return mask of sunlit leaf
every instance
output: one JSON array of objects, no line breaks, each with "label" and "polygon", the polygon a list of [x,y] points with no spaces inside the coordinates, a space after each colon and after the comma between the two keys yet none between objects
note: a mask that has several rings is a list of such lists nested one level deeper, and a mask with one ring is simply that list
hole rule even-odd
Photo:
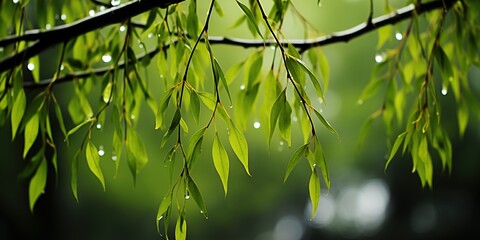
[{"label": "sunlit leaf", "polygon": [[91,123],[95,121],[95,119],[93,118],[89,119],[88,119],[81,123],[76,126],[70,130],[68,132],[66,136],[65,141],[67,141],[68,137],[73,134],[77,131],[83,126],[88,123]]},{"label": "sunlit leaf", "polygon": [[188,166],[190,170],[192,169],[197,161],[202,150],[202,147],[203,139],[206,128],[201,128],[195,133],[191,136],[187,150],[187,152]]},{"label": "sunlit leaf", "polygon": [[465,132],[468,122],[469,117],[469,113],[467,104],[466,104],[464,99],[463,99],[458,102],[458,108],[457,112],[458,124],[460,136],[463,136]]},{"label": "sunlit leaf", "polygon": [[242,3],[237,0],[237,3],[240,7],[247,17],[247,18],[251,24],[251,25],[255,27],[255,29],[261,38],[264,38],[257,24],[255,17],[248,7],[246,6]]},{"label": "sunlit leaf", "polygon": [[388,168],[388,166],[398,150],[400,146],[403,142],[407,133],[408,132],[404,132],[400,134],[399,134],[392,148],[388,159],[387,160],[384,171]]},{"label": "sunlit leaf", "polygon": [[178,108],[177,108],[174,116],[171,123],[169,128],[165,134],[162,140],[161,146],[163,149],[163,147],[170,136],[174,131],[180,123],[181,117],[180,109]]},{"label": "sunlit leaf", "polygon": [[23,158],[25,158],[28,152],[37,138],[39,130],[39,128],[40,114],[35,114],[27,123],[24,132],[24,145]]},{"label": "sunlit leaf", "polygon": [[104,192],[105,190],[105,182],[104,177],[102,171],[100,167],[100,157],[98,153],[98,151],[94,144],[90,141],[88,141],[86,147],[86,158],[88,166],[91,171],[98,179],[102,185]]},{"label": "sunlit leaf", "polygon": [[215,134],[215,138],[213,140],[212,152],[212,156],[215,168],[220,177],[221,180],[224,188],[225,196],[227,193],[228,187],[229,165],[229,159],[226,151],[219,138],[218,134],[219,133]]},{"label": "sunlit leaf", "polygon": [[234,122],[230,120],[228,125],[229,131],[229,141],[232,148],[240,161],[243,165],[248,175],[250,175],[248,164],[248,147],[247,142],[242,132],[235,127]]},{"label": "sunlit leaf", "polygon": [[38,198],[44,191],[46,185],[47,179],[47,162],[45,158],[43,157],[36,171],[34,176],[31,178],[29,186],[29,201],[30,209],[33,213],[33,209],[36,202]]},{"label": "sunlit leaf", "polygon": [[269,142],[270,142],[274,131],[276,126],[277,121],[285,105],[286,99],[286,93],[284,89],[279,95],[273,105],[270,114],[270,121]]},{"label": "sunlit leaf", "polygon": [[186,239],[187,231],[187,224],[185,219],[183,215],[180,215],[178,218],[175,229],[175,239],[178,240],[184,240]]},{"label": "sunlit leaf", "polygon": [[278,124],[281,136],[287,143],[290,148],[291,145],[291,118],[292,110],[289,103],[285,102],[278,119]]},{"label": "sunlit leaf", "polygon": [[18,128],[25,112],[26,106],[26,97],[25,92],[21,89],[15,99],[13,104],[11,116],[12,132],[12,140],[15,138],[17,131]]},{"label": "sunlit leaf", "polygon": [[160,220],[165,216],[163,216],[167,211],[171,204],[173,195],[172,194],[174,193],[170,192],[166,195],[165,195],[161,202],[157,211],[156,219],[157,231],[158,232],[160,232],[160,228],[159,226]]}]

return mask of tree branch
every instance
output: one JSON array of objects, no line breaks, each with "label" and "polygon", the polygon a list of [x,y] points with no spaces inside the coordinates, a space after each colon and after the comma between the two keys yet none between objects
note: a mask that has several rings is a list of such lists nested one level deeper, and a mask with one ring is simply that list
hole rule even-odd
[{"label": "tree branch", "polygon": [[[280,44],[284,45],[289,43],[303,52],[311,48],[318,46],[322,46],[342,42],[347,42],[355,38],[384,26],[397,23],[401,21],[423,13],[438,9],[447,9],[452,7],[457,0],[439,0],[415,5],[412,4],[397,10],[391,13],[374,18],[368,21],[343,31],[332,33],[332,34],[311,39],[280,40]],[[209,36],[208,41],[212,44],[220,44],[250,48],[255,48],[275,45],[278,43],[272,39],[266,40],[256,40],[224,37],[220,36]],[[84,78],[93,75],[101,75],[112,70],[112,67],[105,67],[92,70],[63,75],[56,80],[56,83],[65,82],[78,78]],[[136,58],[140,61],[147,56],[151,58],[160,52],[168,48],[170,44],[162,46],[162,50],[158,47],[152,50],[146,54],[140,55]],[[38,83],[28,82],[24,82],[24,87],[29,88],[41,88],[47,85],[52,79],[44,79]],[[125,64],[121,63],[116,67],[123,68]],[[178,40],[172,42],[174,45]]]},{"label": "tree branch", "polygon": [[97,29],[121,22],[127,19],[157,7],[164,8],[185,0],[138,0],[124,4],[120,6],[111,8],[95,15],[84,18],[72,23],[58,26],[49,30],[41,30],[37,29],[29,30],[21,35],[10,36],[0,39],[0,47],[22,41],[35,41],[34,44],[19,52],[12,56],[3,59],[0,63],[0,73],[8,70],[37,55],[48,48],[63,42],[66,42],[77,37]]}]

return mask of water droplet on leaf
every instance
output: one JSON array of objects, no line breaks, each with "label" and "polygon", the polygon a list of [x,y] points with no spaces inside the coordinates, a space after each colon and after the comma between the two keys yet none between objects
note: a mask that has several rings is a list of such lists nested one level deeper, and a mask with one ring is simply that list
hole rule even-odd
[{"label": "water droplet on leaf", "polygon": [[116,6],[120,5],[121,1],[122,0],[112,0],[111,3],[112,6]]},{"label": "water droplet on leaf", "polygon": [[395,35],[395,38],[400,41],[401,40],[403,39],[403,34],[399,32],[398,31]]},{"label": "water droplet on leaf", "polygon": [[28,63],[27,68],[29,69],[27,70],[33,71],[35,69],[35,65],[32,63]]},{"label": "water droplet on leaf", "polygon": [[95,15],[95,11],[92,9],[93,10],[89,10],[89,13],[88,11],[89,16],[94,16]]},{"label": "water droplet on leaf", "polygon": [[106,54],[102,56],[102,61],[106,63],[110,62],[112,60],[112,56],[108,54]]},{"label": "water droplet on leaf", "polygon": [[445,94],[446,96],[448,92],[447,88],[444,87],[443,89],[442,87],[441,94],[445,96]]},{"label": "water droplet on leaf", "polygon": [[261,127],[261,123],[257,121],[253,123],[253,126],[255,129],[259,129]]},{"label": "water droplet on leaf", "polygon": [[126,27],[123,25],[120,26],[120,31],[123,32],[126,30]]},{"label": "water droplet on leaf", "polygon": [[99,156],[104,156],[105,152],[103,148],[103,146],[99,146],[99,148],[98,152]]}]

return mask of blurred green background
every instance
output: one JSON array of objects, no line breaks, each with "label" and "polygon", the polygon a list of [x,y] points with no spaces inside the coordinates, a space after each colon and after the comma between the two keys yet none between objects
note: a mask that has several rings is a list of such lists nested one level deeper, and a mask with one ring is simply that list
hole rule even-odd
[{"label": "blurred green background", "polygon": [[[201,191],[207,206],[209,218],[205,220],[192,200],[188,201],[187,219],[188,239],[244,239],[267,240],[332,239],[451,239],[469,235],[480,237],[478,216],[480,195],[478,189],[480,164],[479,159],[480,125],[473,115],[463,139],[458,136],[456,129],[455,106],[446,102],[454,99],[451,95],[445,96],[443,121],[448,127],[454,149],[452,173],[442,172],[440,161],[435,161],[434,186],[432,190],[422,188],[417,175],[411,173],[412,162],[409,158],[396,157],[385,173],[384,167],[388,150],[387,136],[380,120],[374,121],[364,144],[358,149],[359,132],[369,115],[381,106],[381,98],[374,98],[361,105],[357,104],[358,95],[369,80],[375,63],[377,32],[372,32],[346,43],[337,43],[323,48],[330,64],[331,82],[322,111],[339,133],[340,140],[318,125],[328,161],[332,185],[329,193],[322,187],[322,196],[316,218],[311,220],[308,190],[309,166],[303,162],[295,169],[287,182],[283,184],[283,177],[289,157],[302,142],[299,128],[293,127],[294,140],[290,149],[283,141],[275,140],[268,146],[265,125],[258,116],[259,107],[254,107],[246,134],[249,144],[251,178],[247,175],[238,161],[231,154],[231,163],[228,195],[224,197],[222,186],[209,155],[210,138],[206,141],[201,159],[192,175]],[[102,157],[101,164],[106,180],[106,193],[82,159],[79,168],[79,204],[75,200],[70,189],[70,163],[79,144],[78,133],[74,135],[69,148],[60,142],[59,171],[57,179],[49,175],[47,189],[37,203],[33,215],[28,208],[28,181],[19,179],[18,175],[26,163],[21,159],[23,142],[21,137],[12,142],[10,125],[0,129],[0,239],[30,239],[42,237],[49,239],[159,239],[155,226],[155,218],[158,205],[168,189],[168,173],[162,163],[166,150],[159,147],[163,133],[154,130],[154,116],[145,108],[138,129],[146,146],[150,161],[140,173],[135,187],[125,159],[121,161],[119,176],[114,180],[114,163],[111,159],[110,139],[102,136],[110,136],[111,127],[106,126],[96,132],[95,144],[104,147],[106,154]],[[316,0],[296,1],[297,9],[324,34],[347,29],[367,19],[370,1],[352,0],[322,1],[322,7],[315,7]],[[251,38],[251,34],[244,28],[230,28],[241,13],[235,1],[220,1],[226,16],[221,18],[213,14],[209,35]],[[215,45],[214,52],[225,70],[231,65],[241,61],[255,50]],[[288,15],[283,27],[285,35],[290,38],[301,38],[305,35],[298,20]],[[476,96],[480,94],[480,69],[473,69],[469,76]],[[73,89],[67,84],[57,88],[60,101],[67,103]],[[375,1],[376,16],[383,12],[383,1]],[[201,0],[199,13],[205,13],[207,3]],[[231,86],[240,92],[241,77]],[[397,7],[405,1],[389,1]],[[257,121],[261,122],[259,129],[252,125]],[[150,76],[158,74],[153,66]],[[58,129],[56,139],[63,139]],[[398,31],[402,31],[403,24],[398,24]]]}]

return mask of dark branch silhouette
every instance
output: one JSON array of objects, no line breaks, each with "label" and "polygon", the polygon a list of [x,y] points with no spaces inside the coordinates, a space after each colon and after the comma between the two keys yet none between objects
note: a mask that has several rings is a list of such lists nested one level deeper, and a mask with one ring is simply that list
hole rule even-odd
[{"label": "dark branch silhouette", "polygon": [[37,55],[48,48],[58,44],[63,43],[97,29],[105,27],[113,24],[120,23],[130,18],[158,7],[165,8],[171,5],[185,0],[137,0],[103,11],[94,16],[90,16],[72,23],[58,26],[49,30],[41,30],[37,29],[29,30],[20,35],[10,36],[0,39],[0,47],[22,41],[35,41],[34,44],[19,52],[12,56],[3,59],[0,63],[0,73],[4,72]]},{"label": "dark branch silhouette", "polygon": [[[16,41],[38,39],[36,43],[27,49],[25,53],[19,53],[11,57],[0,62],[0,73],[19,64],[27,59],[36,55],[45,49],[53,45],[63,42],[92,30],[112,24],[120,22],[129,17],[131,17],[133,12],[137,15],[141,10],[146,11],[154,7],[161,7],[170,5],[184,0],[170,0],[163,4],[153,3],[162,1],[141,0],[141,1],[130,2],[131,6],[126,4],[119,7],[108,10],[109,15],[101,14],[97,16],[87,18],[71,24],[58,27],[46,32],[33,32],[38,30],[27,31],[24,35],[18,36]],[[311,39],[280,40],[281,44],[291,44],[302,52],[317,46],[323,46],[340,42],[347,42],[362,35],[387,25],[394,24],[406,19],[431,11],[439,9],[446,10],[452,7],[457,0],[439,0],[430,2],[417,4],[412,4],[385,15],[374,18],[370,18],[365,22],[346,30],[333,33],[332,34]],[[220,44],[236,46],[247,48],[255,48],[276,45],[277,43],[273,39],[260,40],[232,38],[220,36],[209,36],[209,40],[210,44]],[[64,82],[79,78],[84,78],[93,75],[101,75],[113,69],[113,66],[86,71],[72,73],[61,76],[56,79],[56,83]],[[39,83],[27,82],[23,83],[26,88],[41,88],[49,84],[52,79],[43,79]],[[158,47],[145,54],[140,55],[136,58],[140,61],[147,56],[151,58],[155,56],[160,50],[164,50],[170,46],[168,43],[161,48]],[[103,21],[103,17],[108,18],[109,23],[96,24],[97,26],[84,27],[85,21],[92,25],[99,21]],[[83,29],[82,33],[75,32],[73,37],[67,35],[73,30],[77,31]],[[40,39],[49,40],[54,37],[55,43],[43,41]],[[148,1],[150,8],[146,9],[146,5],[138,5]],[[60,37],[56,38],[58,33],[67,34],[62,38]],[[120,63],[115,67],[120,68],[124,67],[124,63]],[[8,40],[2,39],[0,45],[4,44]],[[175,40],[171,43],[175,44],[179,40]],[[116,17],[111,17],[113,13]]]}]

